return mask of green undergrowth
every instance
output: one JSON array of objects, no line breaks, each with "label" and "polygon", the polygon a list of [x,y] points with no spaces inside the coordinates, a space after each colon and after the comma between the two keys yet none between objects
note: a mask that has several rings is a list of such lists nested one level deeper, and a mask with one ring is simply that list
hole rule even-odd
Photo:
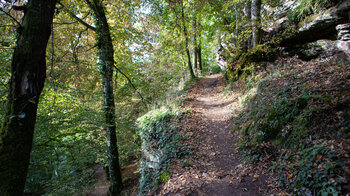
[{"label": "green undergrowth", "polygon": [[222,72],[221,68],[217,65],[213,65],[213,66],[204,67],[204,68],[203,72],[208,74],[211,75],[209,74],[214,74],[221,73]]},{"label": "green undergrowth", "polygon": [[143,156],[141,160],[141,167],[140,171],[141,175],[140,184],[140,195],[144,194],[144,193],[153,191],[162,183],[166,182],[170,178],[169,165],[173,160],[186,154],[186,150],[182,149],[177,143],[181,140],[182,136],[179,132],[177,125],[183,113],[179,107],[174,105],[152,110],[138,119],[139,134],[142,141],[142,150]]},{"label": "green undergrowth", "polygon": [[329,148],[324,144],[318,144],[306,146],[299,146],[294,150],[289,151],[289,150],[284,151],[279,158],[270,169],[279,173],[284,174],[279,177],[279,186],[286,186],[297,195],[340,195],[339,185],[346,183],[345,177],[339,176],[343,171],[342,168],[345,164],[337,160],[339,158],[339,154]]},{"label": "green undergrowth", "polygon": [[[263,70],[253,72],[249,77],[239,83],[231,83],[225,91],[233,90],[239,86],[242,96],[237,99],[240,107],[239,117],[235,121],[234,131],[239,137],[239,148],[245,161],[250,162],[262,162],[271,166],[270,170],[274,171],[279,177],[279,186],[287,189],[295,195],[340,195],[348,190],[344,187],[349,177],[349,146],[340,146],[350,138],[349,129],[349,112],[350,108],[349,89],[344,86],[336,84],[346,81],[349,74],[346,64],[342,65],[335,64],[331,65],[326,64],[318,65],[319,72],[310,73],[306,65],[296,68],[288,64],[286,65],[267,65],[267,71]],[[313,82],[315,78],[322,78],[317,82]],[[334,72],[325,71],[333,68]],[[345,76],[339,78],[339,74]]]},{"label": "green undergrowth", "polygon": [[291,23],[294,22],[299,22],[305,18],[307,16],[313,14],[322,9],[327,8],[328,8],[339,2],[341,2],[341,0],[336,1],[332,0],[300,0],[297,7],[289,12],[287,17],[289,22]]}]

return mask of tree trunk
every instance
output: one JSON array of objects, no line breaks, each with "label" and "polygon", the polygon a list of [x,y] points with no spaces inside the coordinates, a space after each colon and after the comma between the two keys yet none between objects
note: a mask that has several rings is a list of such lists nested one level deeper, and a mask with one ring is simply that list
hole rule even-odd
[{"label": "tree trunk", "polygon": [[106,18],[104,6],[100,0],[94,0],[91,2],[87,0],[87,2],[93,11],[94,11],[97,39],[99,66],[102,77],[103,92],[104,104],[105,120],[106,124],[108,151],[109,173],[110,184],[109,191],[109,195],[120,195],[123,186],[119,161],[116,133],[114,93],[113,92],[113,79],[114,57],[114,51],[111,37],[108,23]]},{"label": "tree trunk", "polygon": [[201,46],[201,42],[199,39],[198,48],[197,54],[198,58],[197,56],[199,63],[199,68],[201,72],[203,71],[202,62]]},{"label": "tree trunk", "polygon": [[183,2],[181,0],[181,11],[182,17],[183,29],[185,40],[185,44],[188,63],[188,65],[191,77],[193,80],[196,77],[193,71],[191,63],[191,60],[189,48],[189,44],[188,41],[189,43],[187,32],[185,21],[184,12]]},{"label": "tree trunk", "polygon": [[32,146],[34,130],[36,120],[37,110],[40,95],[44,86],[46,75],[46,62],[45,57],[47,44],[50,35],[56,0],[30,0],[26,6],[26,10],[24,14],[21,27],[18,27],[18,36],[16,46],[13,54],[11,66],[11,78],[6,113],[0,132],[0,195],[23,195],[24,188],[27,174]]},{"label": "tree trunk", "polygon": [[198,54],[197,54],[198,52],[197,39],[196,35],[197,37],[197,26],[196,28],[197,24],[196,17],[195,15],[193,18],[193,42],[194,46],[193,51],[193,63],[195,71],[196,73],[197,71],[197,77],[198,75],[198,58],[197,60]]},{"label": "tree trunk", "polygon": [[201,23],[197,21],[197,39],[198,43],[197,48],[197,57],[200,71],[202,72],[203,70],[202,60],[201,45],[201,34],[202,28]]},{"label": "tree trunk", "polygon": [[[252,28],[251,25],[251,0],[247,0],[244,5],[244,13],[246,21],[247,26],[246,27],[247,29],[251,29]],[[250,34],[249,32],[249,37],[246,39],[245,44],[243,48],[245,49],[243,50],[251,49],[251,39],[252,39]]]},{"label": "tree trunk", "polygon": [[261,18],[260,14],[261,8],[261,0],[252,0],[251,10],[252,20],[252,46],[255,47],[259,44],[261,37]]}]

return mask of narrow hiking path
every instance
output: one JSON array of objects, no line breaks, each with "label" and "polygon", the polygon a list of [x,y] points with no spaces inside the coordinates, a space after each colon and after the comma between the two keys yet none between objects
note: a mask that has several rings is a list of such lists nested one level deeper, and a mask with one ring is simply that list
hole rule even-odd
[{"label": "narrow hiking path", "polygon": [[238,153],[234,136],[232,133],[232,119],[234,115],[233,110],[235,107],[237,97],[233,97],[227,98],[221,93],[225,86],[224,80],[222,74],[216,74],[202,79],[188,91],[185,106],[190,108],[191,112],[181,120],[181,129],[187,137],[183,144],[188,146],[193,154],[184,159],[180,159],[172,166],[170,179],[158,192],[159,195],[218,195],[222,196],[229,195],[261,195],[266,185],[266,177],[258,172],[262,170],[243,164]]}]

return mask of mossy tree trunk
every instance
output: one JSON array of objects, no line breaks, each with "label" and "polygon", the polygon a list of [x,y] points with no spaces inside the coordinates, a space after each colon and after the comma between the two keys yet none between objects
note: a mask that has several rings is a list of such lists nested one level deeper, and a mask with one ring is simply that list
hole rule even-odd
[{"label": "mossy tree trunk", "polygon": [[192,79],[196,78],[196,77],[193,71],[191,63],[191,58],[190,56],[188,35],[186,27],[184,12],[183,0],[182,2],[181,0],[181,15],[183,27],[183,31],[185,39],[185,46],[187,57],[188,62],[188,66],[190,73]]},{"label": "mossy tree trunk", "polygon": [[110,184],[109,191],[109,195],[120,195],[123,186],[119,161],[118,149],[117,145],[116,130],[115,106],[113,88],[113,79],[114,57],[114,51],[110,32],[108,23],[106,17],[105,13],[105,9],[101,0],[85,0],[94,12],[96,29],[98,50],[99,66],[100,72],[102,76],[103,93],[104,103],[105,120],[106,124],[108,151],[109,173]]},{"label": "mossy tree trunk", "polygon": [[251,8],[252,26],[252,46],[255,47],[259,44],[261,37],[261,13],[260,15],[261,9],[261,0],[252,0]]},{"label": "mossy tree trunk", "polygon": [[31,152],[39,98],[43,88],[46,76],[46,61],[45,57],[48,40],[50,35],[56,0],[30,0],[26,6],[26,8],[21,25],[18,29],[18,36],[11,63],[11,78],[6,113],[0,132],[0,195],[23,195],[24,188],[28,169]]}]

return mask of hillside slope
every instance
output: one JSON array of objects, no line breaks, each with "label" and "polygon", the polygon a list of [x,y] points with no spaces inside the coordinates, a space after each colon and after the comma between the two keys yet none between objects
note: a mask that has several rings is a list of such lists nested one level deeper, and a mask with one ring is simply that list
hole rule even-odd
[{"label": "hillside slope", "polygon": [[153,195],[264,195],[268,194],[281,195],[295,194],[308,195],[346,195],[350,190],[348,184],[350,175],[350,137],[349,133],[350,123],[350,68],[348,63],[333,63],[317,61],[304,62],[295,58],[278,59],[273,63],[262,64],[246,80],[225,84],[222,75],[214,75],[202,79],[188,90],[184,104],[184,108],[189,108],[191,112],[183,117],[179,126],[182,133],[186,138],[180,143],[190,149],[190,155],[177,160],[169,167],[169,179]]}]

